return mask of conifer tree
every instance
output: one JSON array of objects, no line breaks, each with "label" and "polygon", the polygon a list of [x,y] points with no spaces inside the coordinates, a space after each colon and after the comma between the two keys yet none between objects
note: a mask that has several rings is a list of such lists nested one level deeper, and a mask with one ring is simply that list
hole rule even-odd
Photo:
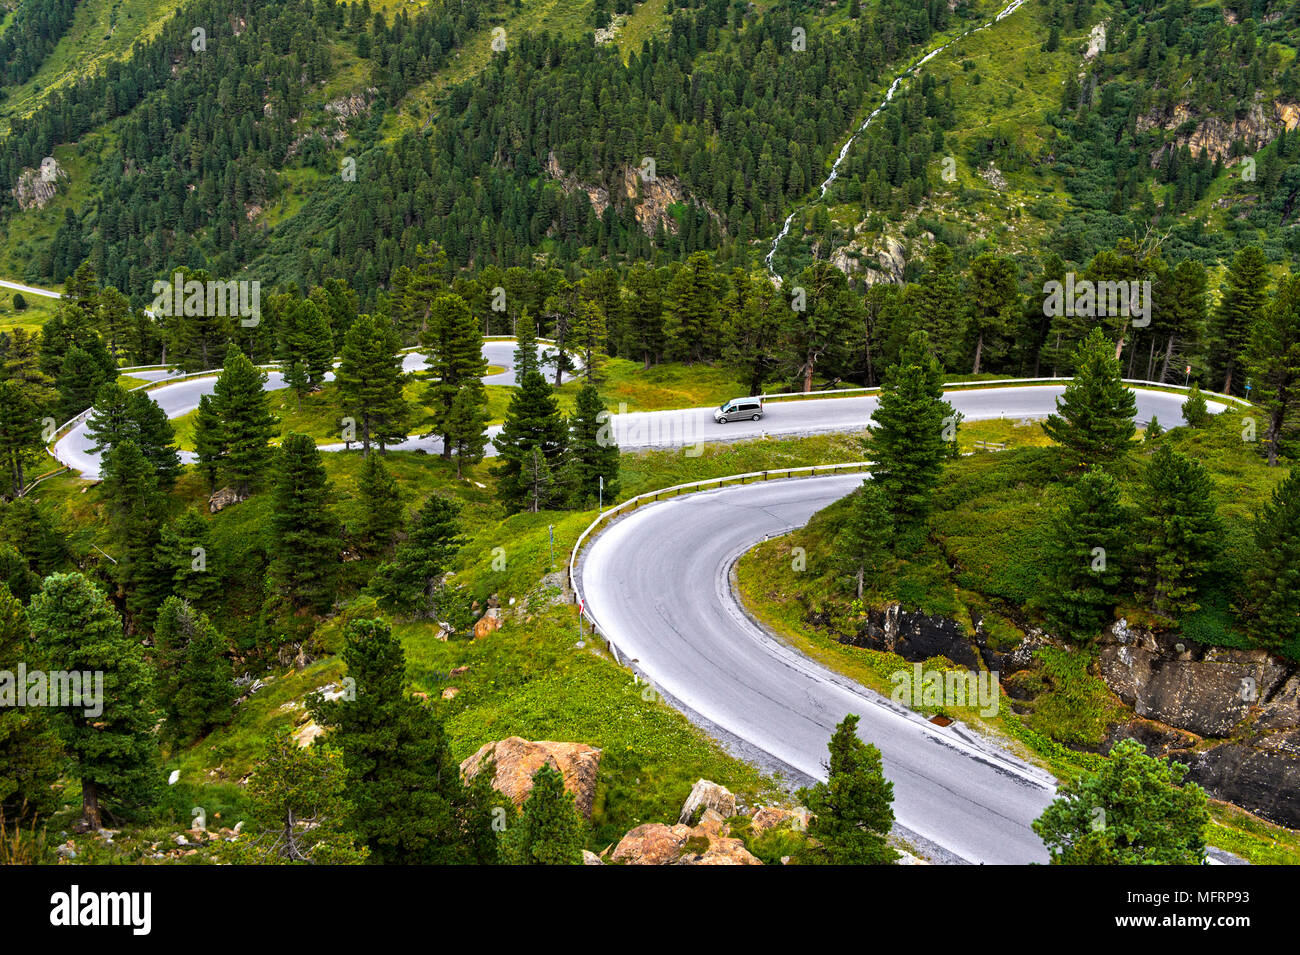
[{"label": "conifer tree", "polygon": [[157,565],[164,581],[169,581],[170,593],[185,600],[197,608],[210,611],[215,608],[224,588],[215,554],[211,550],[208,521],[195,509],[190,508],[162,529],[156,556]]},{"label": "conifer tree", "polygon": [[[496,469],[499,494],[509,513],[517,512],[529,505],[529,487],[536,484],[525,475],[525,469],[531,469],[535,479],[542,464],[548,470],[561,462],[565,441],[566,425],[551,387],[539,372],[527,372],[520,380],[520,387],[511,395],[501,432],[492,440],[501,457]],[[540,459],[534,463],[533,449],[540,451]]]},{"label": "conifer tree", "polygon": [[1247,571],[1247,592],[1249,596],[1249,630],[1262,647],[1276,651],[1300,638],[1300,469],[1293,469],[1287,479],[1280,483],[1254,518],[1254,536],[1257,552]]},{"label": "conifer tree", "polygon": [[155,470],[133,440],[128,438],[119,443],[103,463],[102,490],[117,551],[111,572],[126,608],[129,631],[148,630],[157,606],[166,592],[169,582],[158,565],[156,552],[167,505],[166,497],[160,488]]},{"label": "conifer tree", "polygon": [[876,746],[864,743],[857,735],[858,715],[848,714],[837,726],[829,744],[829,780],[800,791],[799,798],[813,815],[807,835],[819,845],[806,847],[801,854],[801,862],[817,864],[848,865],[873,865],[892,864],[898,857],[886,839],[893,826],[893,784],[885,779],[880,751]]},{"label": "conifer tree", "polygon": [[242,498],[267,476],[274,453],[270,445],[276,426],[276,419],[269,410],[268,399],[263,387],[267,379],[238,348],[232,345],[228,350],[223,370],[215,385],[212,406],[220,423],[221,443],[220,476],[231,484]]},{"label": "conifer tree", "polygon": [[403,395],[403,364],[400,352],[400,340],[386,317],[363,315],[357,317],[345,335],[337,377],[343,411],[355,419],[360,431],[364,454],[369,456],[372,440],[382,448],[405,439],[410,424],[410,409]]},{"label": "conifer tree", "polygon": [[1260,246],[1250,245],[1239,250],[1225,275],[1219,305],[1215,316],[1212,333],[1214,352],[1218,357],[1217,367],[1223,372],[1223,394],[1232,394],[1235,387],[1240,394],[1243,383],[1237,372],[1243,351],[1247,344],[1251,330],[1267,306],[1268,263]]},{"label": "conifer tree", "polygon": [[329,507],[332,490],[314,440],[309,436],[292,432],[283,441],[276,459],[270,532],[271,577],[277,587],[293,607],[323,614],[333,602],[340,565],[340,527]]},{"label": "conifer tree", "polygon": [[87,705],[87,700],[54,711],[55,724],[82,788],[82,811],[78,829],[101,829],[105,811],[114,816],[136,815],[155,801],[161,777],[152,709],[153,685],[140,642],[125,635],[120,620],[100,590],[79,573],[50,575],[30,604],[30,623],[35,644],[52,669],[104,673],[101,705]]},{"label": "conifer tree", "polygon": [[866,577],[875,578],[882,572],[890,558],[890,547],[893,536],[893,520],[888,508],[884,491],[876,481],[869,479],[864,481],[853,500],[851,513],[837,541],[836,551],[843,567],[854,579],[856,598],[862,600]]},{"label": "conifer tree", "polygon": [[549,764],[544,764],[532,776],[532,787],[525,801],[519,818],[506,831],[502,839],[502,862],[513,865],[581,865],[585,823],[576,807],[573,795],[565,789],[563,775]]},{"label": "conifer tree", "polygon": [[358,491],[361,507],[361,517],[358,534],[366,549],[374,553],[391,554],[397,534],[402,524],[402,507],[398,486],[384,463],[381,455],[372,455],[364,460],[358,482]]},{"label": "conifer tree", "polygon": [[1124,740],[1115,745],[1097,773],[1089,773],[1062,787],[1057,798],[1032,825],[1049,850],[1052,864],[1081,865],[1199,865],[1204,863],[1205,830],[1209,823],[1206,795],[1197,785],[1183,782],[1188,766],[1146,755],[1143,745],[1133,740]]},{"label": "conifer tree", "polygon": [[92,450],[103,455],[102,460],[106,462],[117,445],[126,440],[132,440],[154,468],[160,488],[166,491],[170,490],[181,471],[179,451],[176,447],[174,430],[164,411],[144,391],[128,391],[116,382],[109,382],[101,388],[87,425],[87,434],[95,443]]},{"label": "conifer tree", "polygon": [[207,616],[179,597],[172,596],[165,600],[158,611],[154,632],[155,687],[158,705],[164,720],[164,731],[168,738],[178,743],[188,743],[231,721],[236,693],[231,665],[226,656],[226,644]]},{"label": "conifer tree", "polygon": [[973,348],[974,355],[972,373],[979,375],[985,361],[1002,353],[1005,347],[1005,340],[1019,311],[1019,292],[1015,260],[1008,257],[984,253],[971,262],[967,336]]},{"label": "conifer tree", "polygon": [[565,454],[565,480],[572,505],[581,509],[601,499],[600,487],[603,479],[603,501],[611,502],[617,497],[620,461],[620,453],[608,420],[609,416],[595,386],[588,381],[577,394],[573,416],[569,420],[570,431]]},{"label": "conifer tree", "polygon": [[214,491],[225,452],[222,424],[212,395],[202,395],[195,414],[192,435],[195,453],[197,461],[196,466],[209,492]]},{"label": "conifer tree", "polygon": [[1139,524],[1135,547],[1138,558],[1138,583],[1154,611],[1165,616],[1197,610],[1195,599],[1198,582],[1208,568],[1219,531],[1215,505],[1213,483],[1204,467],[1163,443],[1157,447],[1147,466],[1139,513]]},{"label": "conifer tree", "polygon": [[1193,384],[1186,400],[1180,408],[1184,419],[1190,427],[1197,428],[1205,427],[1209,423],[1210,417],[1206,401],[1197,384]]},{"label": "conifer tree", "polygon": [[[0,693],[0,771],[0,817],[10,826],[53,812],[60,803],[54,786],[62,774],[64,760],[61,742],[42,707],[18,707]],[[46,662],[38,657],[21,601],[11,593],[5,584],[0,583],[0,673],[16,674],[24,662],[29,671],[45,668]]]},{"label": "conifer tree", "polygon": [[317,722],[330,729],[331,743],[339,748],[349,777],[347,786],[351,826],[369,848],[371,861],[383,864],[478,864],[497,862],[496,836],[491,827],[492,815],[485,788],[464,786],[443,727],[432,711],[409,695],[406,686],[406,663],[402,646],[383,620],[355,620],[347,625],[342,656],[355,686],[355,698],[323,702],[318,696],[309,708]]},{"label": "conifer tree", "polygon": [[406,614],[419,617],[432,617],[437,615],[442,593],[442,578],[463,543],[456,520],[458,509],[454,502],[434,494],[422,506],[415,516],[408,538],[398,546],[392,560],[381,565],[372,581],[372,586],[386,605]]},{"label": "conifer tree", "polygon": [[878,407],[872,415],[868,448],[875,462],[873,473],[883,492],[890,512],[899,528],[917,526],[928,512],[930,495],[938,480],[946,453],[945,430],[950,424],[955,431],[955,415],[950,405],[943,400],[943,372],[931,350],[926,332],[911,333],[900,353],[898,364],[890,368],[881,389]]},{"label": "conifer tree", "polygon": [[515,378],[520,382],[529,371],[539,371],[538,348],[535,324],[525,308],[515,325],[516,346],[513,357]]},{"label": "conifer tree", "polygon": [[443,294],[433,300],[426,330],[420,341],[428,350],[426,366],[434,378],[426,388],[423,400],[431,412],[432,432],[441,436],[443,444],[442,452],[443,458],[450,458],[452,451],[449,426],[452,406],[459,391],[470,378],[479,379],[487,372],[487,363],[482,354],[482,336],[477,322],[468,306],[457,294]]},{"label": "conifer tree", "polygon": [[22,493],[26,483],[25,460],[28,455],[37,452],[41,447],[42,430],[39,409],[30,402],[16,383],[9,380],[0,380],[0,452],[9,471],[12,495],[16,498]]},{"label": "conifer tree", "polygon": [[1264,443],[1269,466],[1277,466],[1280,454],[1280,447],[1285,438],[1296,426],[1295,416],[1300,409],[1300,275],[1289,275],[1280,280],[1273,300],[1262,311],[1254,323],[1242,362],[1256,385],[1251,395],[1255,404],[1264,409],[1268,417]]},{"label": "conifer tree", "polygon": [[1075,353],[1075,376],[1057,403],[1057,412],[1049,416],[1043,425],[1044,432],[1063,447],[1063,453],[1072,468],[1085,468],[1112,461],[1124,453],[1136,430],[1133,419],[1137,411],[1135,395],[1122,383],[1118,359],[1114,355],[1114,348],[1100,328],[1094,328]]},{"label": "conifer tree", "polygon": [[1110,618],[1124,578],[1125,546],[1130,539],[1127,515],[1122,505],[1120,485],[1103,470],[1095,469],[1077,478],[1066,494],[1064,505],[1053,522],[1049,544],[1046,579],[1045,612],[1049,626],[1058,634],[1078,640],[1092,640]]},{"label": "conifer tree", "polygon": [[446,432],[444,440],[448,442],[457,465],[457,478],[462,477],[464,463],[476,464],[482,460],[489,440],[486,431],[489,420],[486,390],[480,379],[472,378],[465,382],[457,394],[444,421]]}]

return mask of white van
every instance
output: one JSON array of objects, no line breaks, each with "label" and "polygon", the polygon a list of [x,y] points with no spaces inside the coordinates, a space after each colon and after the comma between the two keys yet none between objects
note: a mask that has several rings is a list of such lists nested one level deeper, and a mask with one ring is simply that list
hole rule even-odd
[{"label": "white van", "polygon": [[724,423],[740,420],[758,420],[763,416],[762,399],[757,397],[730,399],[715,410],[714,415],[716,423]]}]

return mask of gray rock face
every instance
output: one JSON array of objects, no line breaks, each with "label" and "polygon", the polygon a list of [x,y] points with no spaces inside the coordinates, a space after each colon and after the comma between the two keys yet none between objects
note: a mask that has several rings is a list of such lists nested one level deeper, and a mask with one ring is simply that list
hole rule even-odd
[{"label": "gray rock face", "polygon": [[1293,828],[1300,827],[1300,759],[1276,751],[1259,749],[1235,743],[1227,743],[1198,754],[1189,762],[1188,780],[1203,786],[1213,797],[1242,806],[1274,823]]},{"label": "gray rock face", "polygon": [[872,611],[853,636],[840,637],[842,643],[895,653],[911,662],[922,662],[931,657],[941,656],[969,669],[979,669],[978,657],[968,638],[956,621],[948,617],[904,611],[897,603],[885,609]]},{"label": "gray rock face", "polygon": [[1156,652],[1132,642],[1103,646],[1099,661],[1100,672],[1107,685],[1139,714],[1203,736],[1224,737],[1246,718],[1257,703],[1266,699],[1288,678],[1287,668],[1265,654],[1246,651],[1210,650],[1200,659],[1194,659],[1195,650],[1172,647]]}]

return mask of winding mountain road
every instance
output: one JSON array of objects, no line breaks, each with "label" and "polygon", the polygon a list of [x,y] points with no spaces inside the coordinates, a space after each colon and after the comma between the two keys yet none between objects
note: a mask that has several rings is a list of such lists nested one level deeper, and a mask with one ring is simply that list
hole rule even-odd
[{"label": "winding mountain road", "polygon": [[[1029,824],[1053,798],[1055,783],[1047,773],[995,747],[957,722],[943,729],[820,665],[767,634],[740,608],[729,579],[735,561],[757,542],[803,525],[814,513],[853,490],[863,478],[857,475],[767,482],[684,496],[639,508],[599,533],[580,557],[578,587],[601,632],[663,696],[743,756],[801,781],[825,778],[826,742],[846,712],[860,715],[859,735],[881,748],[886,776],[894,783],[896,820],[902,832],[937,860],[974,863],[1026,863],[1047,859]],[[763,419],[719,425],[708,408],[612,415],[615,438],[624,449],[682,447],[687,454],[705,442],[862,430],[877,405],[876,396],[769,401]],[[947,392],[946,397],[967,420],[1044,417],[1053,411],[1064,386],[1034,384]],[[215,375],[163,384],[149,393],[171,419],[192,411],[215,384]],[[89,477],[97,476],[99,463],[81,422],[60,439],[53,450],[60,460]],[[1182,395],[1135,387],[1139,422],[1158,416],[1168,425],[1181,422]],[[513,342],[486,343],[488,363],[507,369],[485,381],[513,384]],[[436,440],[414,438],[393,448],[438,450]],[[410,352],[403,361],[407,371],[423,368],[423,356]],[[271,372],[267,390],[286,387],[280,373]],[[1208,401],[1214,414],[1226,406]]]}]

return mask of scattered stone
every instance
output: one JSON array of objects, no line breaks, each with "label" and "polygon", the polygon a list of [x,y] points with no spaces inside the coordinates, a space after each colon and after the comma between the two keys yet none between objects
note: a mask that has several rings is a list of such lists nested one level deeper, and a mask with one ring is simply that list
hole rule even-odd
[{"label": "scattered stone", "polygon": [[678,823],[691,825],[697,814],[707,809],[715,810],[724,820],[736,813],[736,803],[734,795],[724,787],[709,780],[701,779],[695,783],[680,812]]}]

